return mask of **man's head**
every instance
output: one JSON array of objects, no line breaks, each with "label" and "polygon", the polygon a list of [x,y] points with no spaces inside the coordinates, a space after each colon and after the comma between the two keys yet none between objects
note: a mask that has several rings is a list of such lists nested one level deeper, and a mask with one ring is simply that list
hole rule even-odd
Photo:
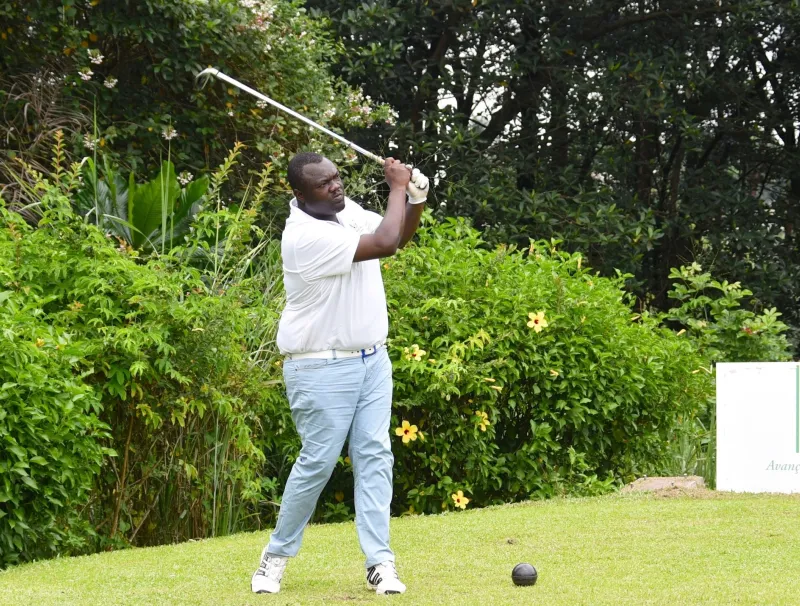
[{"label": "man's head", "polygon": [[318,218],[332,217],[345,208],[344,187],[337,168],[330,160],[319,154],[304,152],[293,157],[288,166],[288,179],[291,187],[301,209]]}]

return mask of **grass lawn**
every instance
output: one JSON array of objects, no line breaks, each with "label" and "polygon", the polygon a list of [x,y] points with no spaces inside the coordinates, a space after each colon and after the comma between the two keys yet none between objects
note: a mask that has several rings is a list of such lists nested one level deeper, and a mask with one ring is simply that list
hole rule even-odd
[{"label": "grass lawn", "polygon": [[[800,604],[800,496],[703,494],[694,495],[619,495],[590,499],[568,499],[393,520],[392,539],[402,580],[409,586],[404,596],[377,597],[365,588],[363,562],[352,523],[309,527],[301,554],[289,563],[280,595],[252,595],[248,582],[268,535],[267,531],[164,547],[131,550],[28,564],[0,574],[0,605],[132,604],[258,605],[362,603],[389,600],[393,604],[448,604],[488,606],[498,604],[596,605],[605,604],[764,604]],[[518,562],[530,562],[539,570],[539,581],[534,587],[514,587],[509,574]]]}]

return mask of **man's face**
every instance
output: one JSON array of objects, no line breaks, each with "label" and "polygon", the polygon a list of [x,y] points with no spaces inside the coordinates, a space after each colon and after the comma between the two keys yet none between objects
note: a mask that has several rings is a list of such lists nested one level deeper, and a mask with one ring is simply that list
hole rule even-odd
[{"label": "man's face", "polygon": [[331,161],[326,158],[322,162],[305,165],[303,169],[303,182],[302,189],[295,189],[294,193],[298,201],[304,205],[306,211],[313,215],[330,216],[343,210],[345,206],[345,201],[343,184],[337,168]]}]

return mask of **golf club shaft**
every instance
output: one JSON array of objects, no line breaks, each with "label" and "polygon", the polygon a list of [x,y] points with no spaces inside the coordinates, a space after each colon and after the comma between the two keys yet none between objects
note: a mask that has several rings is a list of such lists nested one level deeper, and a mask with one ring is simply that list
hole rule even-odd
[{"label": "golf club shaft", "polygon": [[315,128],[343,143],[353,150],[382,165],[384,164],[384,159],[337,134],[291,109],[281,104],[214,68],[208,68],[199,73],[198,77],[205,75],[212,75],[228,83],[281,110]]}]

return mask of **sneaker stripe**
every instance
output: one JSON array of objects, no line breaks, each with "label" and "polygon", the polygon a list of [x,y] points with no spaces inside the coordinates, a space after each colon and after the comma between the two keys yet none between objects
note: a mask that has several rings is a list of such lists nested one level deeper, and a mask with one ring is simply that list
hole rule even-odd
[{"label": "sneaker stripe", "polygon": [[369,570],[367,577],[368,581],[373,585],[377,585],[381,583],[382,578],[376,569],[374,567]]}]

